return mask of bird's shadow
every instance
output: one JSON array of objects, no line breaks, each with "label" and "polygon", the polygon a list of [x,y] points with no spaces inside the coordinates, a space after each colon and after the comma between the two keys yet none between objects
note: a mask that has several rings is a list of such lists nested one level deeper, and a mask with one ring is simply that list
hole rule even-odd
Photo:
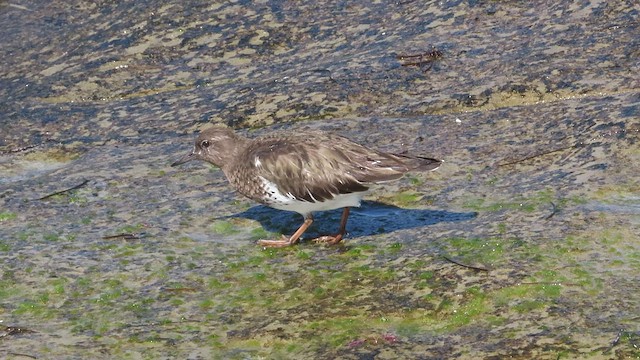
[{"label": "bird's shadow", "polygon": [[[375,201],[363,201],[360,207],[351,209],[347,227],[347,233],[350,238],[388,233],[403,229],[418,228],[442,222],[455,222],[473,219],[477,216],[477,212],[453,212],[442,210],[414,209],[406,209]],[[300,215],[292,212],[273,209],[262,205],[258,205],[240,213],[227,216],[231,218],[238,217],[258,221],[266,231],[290,235],[301,225],[303,220]],[[334,234],[338,230],[342,209],[314,213],[314,222],[303,237],[313,237],[321,235]]]}]

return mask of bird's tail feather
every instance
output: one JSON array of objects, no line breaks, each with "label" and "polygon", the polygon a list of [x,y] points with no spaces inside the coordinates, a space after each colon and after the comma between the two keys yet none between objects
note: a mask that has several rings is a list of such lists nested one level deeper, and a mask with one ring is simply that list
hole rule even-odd
[{"label": "bird's tail feather", "polygon": [[398,157],[404,165],[408,166],[408,170],[429,171],[437,169],[444,161],[433,158],[418,156],[414,156],[403,154],[392,154]]}]

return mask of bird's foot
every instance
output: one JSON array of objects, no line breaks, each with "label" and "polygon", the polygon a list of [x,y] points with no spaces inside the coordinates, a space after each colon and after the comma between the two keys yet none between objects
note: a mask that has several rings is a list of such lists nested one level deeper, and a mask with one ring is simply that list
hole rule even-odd
[{"label": "bird's foot", "polygon": [[[286,247],[294,245],[298,242],[298,238],[288,237],[282,234],[282,240],[258,240],[257,243],[264,247]],[[334,236],[324,235],[326,236],[321,236],[312,240],[315,243],[322,243],[328,245],[334,245],[340,243],[343,237],[343,234],[338,234]]]},{"label": "bird's foot", "polygon": [[293,245],[297,242],[298,238],[288,237],[282,234],[282,240],[258,240],[258,244],[265,247],[285,247]]},{"label": "bird's foot", "polygon": [[321,236],[312,240],[313,242],[318,243],[323,243],[327,245],[334,245],[339,243],[342,239],[343,235],[342,234],[338,234],[334,236],[327,236],[329,235]]}]

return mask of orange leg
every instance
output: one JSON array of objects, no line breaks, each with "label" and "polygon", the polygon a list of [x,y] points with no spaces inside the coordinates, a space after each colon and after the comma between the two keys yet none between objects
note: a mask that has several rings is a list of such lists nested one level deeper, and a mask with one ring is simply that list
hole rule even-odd
[{"label": "orange leg", "polygon": [[346,231],[346,226],[349,214],[350,214],[350,207],[345,207],[342,214],[340,226],[338,233],[334,236],[322,236],[312,240],[315,242],[320,243],[324,243],[330,245],[334,245],[339,243],[342,239]]},{"label": "orange leg", "polygon": [[258,240],[258,244],[267,247],[283,247],[290,246],[296,244],[299,240],[300,236],[304,233],[313,222],[313,218],[310,213],[305,219],[303,223],[295,233],[289,237],[283,236],[283,240]]}]

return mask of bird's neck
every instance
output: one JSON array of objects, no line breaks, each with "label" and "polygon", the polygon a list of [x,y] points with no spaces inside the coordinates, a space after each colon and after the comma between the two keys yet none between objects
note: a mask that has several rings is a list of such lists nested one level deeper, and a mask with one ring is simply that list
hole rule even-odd
[{"label": "bird's neck", "polygon": [[244,137],[240,135],[235,134],[233,138],[229,139],[227,144],[224,145],[225,151],[220,153],[221,157],[221,162],[220,167],[224,170],[229,167],[229,165],[234,163],[234,160],[238,158],[246,147],[250,139]]}]

